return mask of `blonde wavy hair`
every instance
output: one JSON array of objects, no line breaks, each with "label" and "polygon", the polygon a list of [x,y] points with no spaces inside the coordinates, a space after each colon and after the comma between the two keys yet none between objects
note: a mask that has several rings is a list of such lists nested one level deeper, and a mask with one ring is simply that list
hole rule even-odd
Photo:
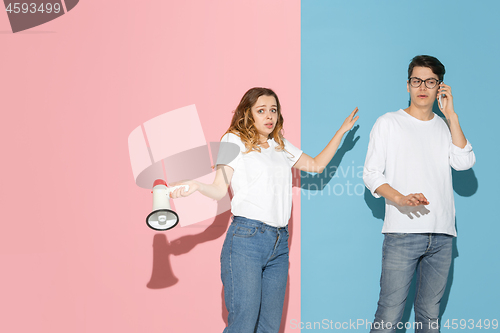
[{"label": "blonde wavy hair", "polygon": [[235,111],[229,128],[225,134],[230,133],[238,135],[248,150],[244,154],[254,151],[262,152],[259,143],[259,134],[254,125],[254,121],[251,109],[256,103],[260,96],[271,96],[276,99],[277,107],[277,122],[273,131],[269,134],[268,139],[274,139],[277,144],[276,150],[280,151],[284,149],[284,138],[282,133],[284,120],[281,111],[281,106],[278,98],[275,92],[271,89],[259,87],[255,87],[250,89],[245,93]]}]

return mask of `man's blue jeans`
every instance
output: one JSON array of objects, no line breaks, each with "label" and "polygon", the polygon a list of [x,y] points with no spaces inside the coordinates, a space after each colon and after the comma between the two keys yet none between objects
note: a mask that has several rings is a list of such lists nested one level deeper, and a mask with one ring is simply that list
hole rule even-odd
[{"label": "man's blue jeans", "polygon": [[416,269],[416,289],[414,306],[415,320],[412,324],[415,328],[415,332],[439,332],[438,322],[440,302],[445,290],[452,257],[452,236],[443,234],[386,233],[383,245],[382,272],[380,282],[381,290],[376,313],[371,332],[390,332],[398,328],[403,328],[405,323],[400,323],[403,313],[409,289]]},{"label": "man's blue jeans", "polygon": [[230,333],[279,332],[280,325],[288,274],[289,260],[288,237],[288,227],[280,228],[273,227],[256,220],[235,216],[227,232],[221,255],[221,276],[224,287],[225,302],[228,312],[228,324],[223,333]]}]

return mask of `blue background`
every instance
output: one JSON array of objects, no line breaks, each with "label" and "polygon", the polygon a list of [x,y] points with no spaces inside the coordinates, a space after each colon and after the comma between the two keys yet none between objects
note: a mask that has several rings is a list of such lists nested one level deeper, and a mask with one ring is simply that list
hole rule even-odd
[{"label": "blue background", "polygon": [[[447,71],[444,81],[452,87],[456,111],[465,134],[473,146],[478,161],[470,171],[453,172],[458,236],[454,244],[454,256],[447,289],[442,302],[442,324],[451,319],[461,320],[500,319],[499,290],[498,282],[500,270],[498,266],[500,222],[498,210],[499,160],[496,138],[500,116],[496,102],[500,72],[499,21],[500,3],[496,1],[348,1],[302,0],[302,150],[312,156],[318,154],[336,132],[345,118],[357,105],[360,109],[358,127],[349,134],[324,174],[317,176],[302,174],[302,321],[305,325],[326,319],[339,323],[359,320],[372,321],[378,300],[382,245],[383,201],[374,199],[364,188],[361,174],[372,126],[379,116],[408,106],[409,95],[406,90],[407,68],[411,59],[418,54],[433,55],[442,61]],[[404,321],[414,322],[411,304],[407,303]],[[367,331],[363,325],[357,331]],[[442,331],[457,331],[443,327]]]}]

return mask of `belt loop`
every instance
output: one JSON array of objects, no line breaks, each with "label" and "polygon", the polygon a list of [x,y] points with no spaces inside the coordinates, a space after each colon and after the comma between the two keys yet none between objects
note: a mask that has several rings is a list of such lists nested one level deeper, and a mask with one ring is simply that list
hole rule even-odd
[{"label": "belt loop", "polygon": [[265,232],[265,225],[266,224],[262,223],[260,228],[261,230],[260,229],[261,233],[263,233]]}]

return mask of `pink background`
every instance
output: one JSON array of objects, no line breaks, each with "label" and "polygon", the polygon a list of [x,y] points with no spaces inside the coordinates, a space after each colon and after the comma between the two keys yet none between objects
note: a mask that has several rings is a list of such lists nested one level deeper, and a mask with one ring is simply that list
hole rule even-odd
[{"label": "pink background", "polygon": [[[127,139],[132,130],[151,118],[180,107],[196,104],[207,141],[218,141],[227,128],[234,108],[245,91],[254,85],[274,88],[281,100],[285,121],[285,137],[300,147],[300,0],[98,1],[85,0],[60,18],[24,32],[12,34],[5,10],[0,13],[1,64],[0,99],[2,114],[1,146],[2,160],[0,263],[2,270],[0,277],[0,332],[221,332],[225,324],[220,277],[219,254],[230,215],[220,215],[217,219],[161,233],[148,229],[144,221],[152,206],[151,192],[135,185],[128,154]],[[289,292],[284,320],[300,320],[300,197],[296,195],[293,209]],[[177,134],[173,141],[183,139]]]}]

